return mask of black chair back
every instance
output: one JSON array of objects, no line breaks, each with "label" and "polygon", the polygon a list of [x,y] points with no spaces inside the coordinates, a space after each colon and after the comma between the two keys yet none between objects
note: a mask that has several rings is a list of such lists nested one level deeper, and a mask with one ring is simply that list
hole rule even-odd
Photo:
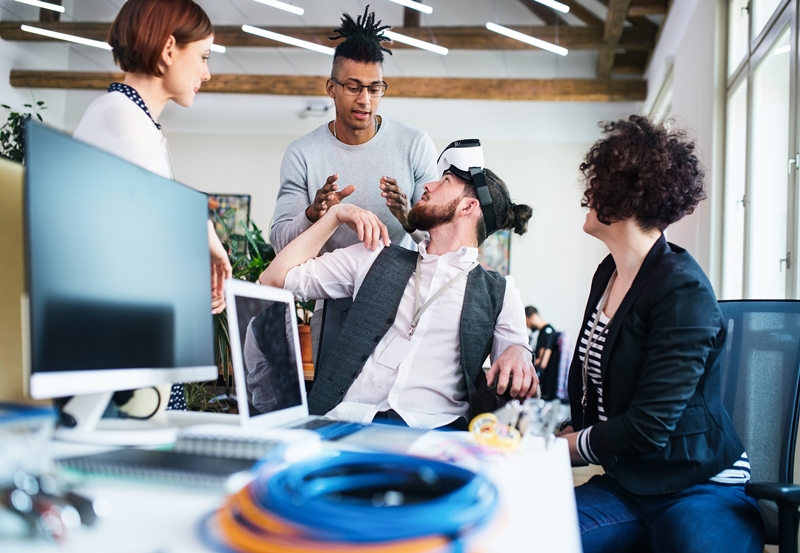
[{"label": "black chair back", "polygon": [[[800,301],[734,300],[718,302],[727,324],[728,335],[722,361],[722,395],[724,405],[731,418],[751,460],[751,482],[793,483],[795,448],[800,401]],[[759,501],[769,543],[777,543],[778,529],[778,511],[775,502]]]}]

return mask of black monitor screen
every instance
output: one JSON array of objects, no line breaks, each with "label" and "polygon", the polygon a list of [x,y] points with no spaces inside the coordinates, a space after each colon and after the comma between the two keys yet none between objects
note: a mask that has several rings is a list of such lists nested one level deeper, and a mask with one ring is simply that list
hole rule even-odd
[{"label": "black monitor screen", "polygon": [[25,220],[32,373],[110,369],[206,367],[214,364],[206,195],[178,183],[156,175],[116,157],[42,125],[29,123],[26,128],[26,153]]}]

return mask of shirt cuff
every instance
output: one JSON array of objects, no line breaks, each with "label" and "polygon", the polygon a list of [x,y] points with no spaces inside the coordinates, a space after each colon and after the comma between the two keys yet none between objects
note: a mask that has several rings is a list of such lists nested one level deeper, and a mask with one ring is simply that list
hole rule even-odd
[{"label": "shirt cuff", "polygon": [[591,449],[590,442],[590,436],[592,427],[590,427],[581,431],[580,432],[577,439],[577,450],[582,459],[589,464],[600,465],[600,461],[594,454]]}]

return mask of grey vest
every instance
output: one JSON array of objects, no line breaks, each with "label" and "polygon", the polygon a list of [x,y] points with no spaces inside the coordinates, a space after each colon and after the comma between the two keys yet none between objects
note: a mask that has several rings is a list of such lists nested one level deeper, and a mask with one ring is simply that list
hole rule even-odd
[{"label": "grey vest", "polygon": [[[323,415],[338,405],[383,337],[393,325],[398,308],[408,282],[415,270],[417,253],[397,246],[391,246],[380,253],[367,274],[357,296],[344,321],[338,338],[316,372],[314,384],[308,399],[311,414]],[[465,296],[461,314],[460,330],[461,364],[468,396],[470,419],[481,412],[494,411],[500,404],[500,399],[488,389],[482,364],[491,351],[496,320],[502,308],[506,283],[505,278],[494,272],[488,272],[479,266],[468,274]]]}]

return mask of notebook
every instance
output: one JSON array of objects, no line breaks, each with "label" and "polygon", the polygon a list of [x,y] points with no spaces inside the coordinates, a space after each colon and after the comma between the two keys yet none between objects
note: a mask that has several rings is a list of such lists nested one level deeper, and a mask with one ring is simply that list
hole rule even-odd
[{"label": "notebook", "polygon": [[336,421],[322,417],[309,415],[300,348],[294,297],[287,290],[230,279],[226,284],[227,317],[231,344],[231,353],[241,425],[264,428],[286,428],[314,430],[323,440],[338,440],[356,446],[398,452],[406,451],[426,430],[379,424],[368,425]]}]

